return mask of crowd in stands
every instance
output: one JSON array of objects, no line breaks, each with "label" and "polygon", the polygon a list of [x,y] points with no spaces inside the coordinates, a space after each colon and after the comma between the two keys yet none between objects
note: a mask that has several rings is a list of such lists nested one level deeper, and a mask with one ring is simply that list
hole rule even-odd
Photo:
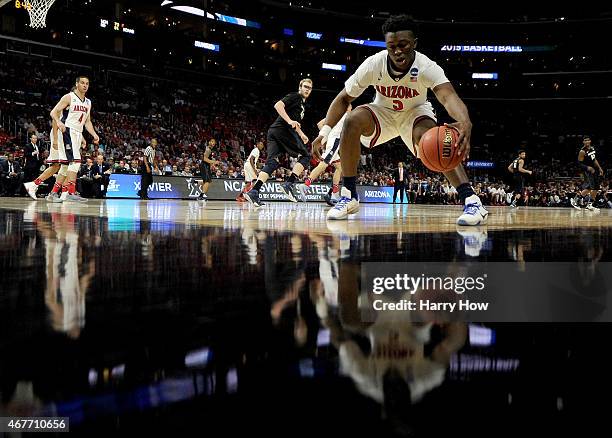
[{"label": "crowd in stands", "polygon": [[[200,85],[108,71],[86,71],[91,77],[92,119],[102,141],[96,147],[90,141],[83,155],[94,162],[100,154],[112,173],[137,173],[147,142],[152,138],[157,138],[160,146],[156,151],[157,165],[153,172],[161,175],[198,176],[206,140],[215,137],[218,145],[213,152],[213,158],[220,163],[213,167],[213,177],[243,179],[244,160],[259,139],[265,141],[267,128],[276,116],[272,107],[275,100],[288,90],[262,89],[234,81],[205,79]],[[31,133],[38,134],[42,145],[49,145],[49,111],[81,71],[75,67],[27,58],[0,58],[0,157],[12,153],[18,161],[22,155],[23,144]],[[535,112],[517,111],[505,117],[508,124],[522,121],[526,137],[538,139],[527,145],[528,155],[526,167],[536,169],[536,176],[527,180],[528,195],[523,200],[527,205],[550,206],[568,206],[570,194],[575,193],[580,182],[578,169],[575,163],[579,142],[576,136],[546,135],[536,133],[555,132],[553,111]],[[409,202],[426,203],[457,203],[456,191],[446,183],[443,176],[429,171],[411,155],[399,139],[371,150],[362,148],[358,184],[393,187],[392,173],[398,161],[406,161],[410,179],[406,189]],[[507,132],[513,132],[486,118],[487,108],[476,108],[473,117],[480,122],[480,138],[474,137],[473,155],[496,162],[496,170],[485,173],[481,171],[470,172],[477,190],[488,205],[507,205],[509,188],[504,173],[507,164],[514,158],[518,144]],[[317,134],[314,126],[327,107],[323,103],[316,113],[311,105],[311,117],[303,124],[311,141]],[[292,163],[285,161],[273,177],[281,181],[288,176]],[[607,205],[608,179],[603,179],[601,206]],[[333,171],[331,167],[318,179],[324,183],[330,183]],[[594,144],[603,154],[604,138]],[[260,158],[260,165],[266,160],[265,148]],[[320,101],[327,102],[329,96],[324,95]],[[554,146],[555,150],[551,158],[550,148]],[[610,163],[603,158],[603,167]]]}]

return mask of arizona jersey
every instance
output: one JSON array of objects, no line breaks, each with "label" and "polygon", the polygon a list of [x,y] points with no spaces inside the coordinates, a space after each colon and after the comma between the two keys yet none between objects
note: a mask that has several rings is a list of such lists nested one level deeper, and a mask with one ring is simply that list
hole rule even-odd
[{"label": "arizona jersey", "polygon": [[73,92],[70,93],[71,100],[70,105],[63,112],[61,120],[67,127],[76,131],[81,132],[83,131],[83,127],[89,116],[91,109],[91,102],[89,98],[82,100]]},{"label": "arizona jersey", "polygon": [[438,386],[444,381],[445,369],[441,364],[436,363],[424,356],[424,345],[430,340],[431,324],[419,327],[407,322],[378,321],[367,330],[371,348],[368,354],[364,353],[355,341],[349,341],[342,344],[339,349],[340,369],[341,373],[352,378],[360,392],[380,402],[384,401],[383,383],[385,374],[389,371],[396,370],[401,377],[410,386],[412,402],[418,401],[425,393]]},{"label": "arizona jersey", "polygon": [[370,86],[375,86],[376,96],[373,104],[397,111],[407,111],[427,102],[427,90],[449,81],[441,67],[425,55],[415,50],[415,59],[409,70],[399,76],[392,76],[389,70],[390,61],[387,50],[383,50],[369,57],[361,64],[357,70],[345,83],[345,91],[352,97],[358,97]]}]

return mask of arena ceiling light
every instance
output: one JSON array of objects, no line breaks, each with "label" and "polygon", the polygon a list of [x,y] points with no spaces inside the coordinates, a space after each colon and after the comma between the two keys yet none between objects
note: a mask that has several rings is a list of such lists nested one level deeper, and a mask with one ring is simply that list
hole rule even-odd
[{"label": "arena ceiling light", "polygon": [[166,5],[171,4],[174,2],[169,0],[164,0],[161,4],[161,6],[165,6]]},{"label": "arena ceiling light", "polygon": [[261,28],[261,24],[257,22],[236,17],[223,15],[224,14],[215,13],[216,18],[220,21],[226,22],[228,23],[246,27]]},{"label": "arena ceiling light", "polygon": [[478,79],[497,80],[498,78],[498,73],[472,73],[472,79]]},{"label": "arena ceiling light", "polygon": [[324,63],[322,63],[322,69],[332,70],[337,71],[346,71],[346,65],[342,64]]},{"label": "arena ceiling light", "polygon": [[368,40],[360,39],[348,38],[344,37],[340,37],[339,41],[342,43],[347,43],[367,46],[378,47],[386,47],[386,43],[383,41]]},{"label": "arena ceiling light", "polygon": [[306,37],[309,39],[317,40],[321,40],[323,35],[322,33],[312,32],[306,32]]},{"label": "arena ceiling light", "polygon": [[194,46],[200,48],[217,52],[221,51],[220,50],[220,45],[211,43],[208,43],[196,40],[194,43]]},{"label": "arena ceiling light", "polygon": [[206,16],[207,18],[211,19],[215,19],[215,16],[209,13],[204,11],[203,9],[190,6],[171,6],[171,9],[177,10],[186,13],[202,17]]}]

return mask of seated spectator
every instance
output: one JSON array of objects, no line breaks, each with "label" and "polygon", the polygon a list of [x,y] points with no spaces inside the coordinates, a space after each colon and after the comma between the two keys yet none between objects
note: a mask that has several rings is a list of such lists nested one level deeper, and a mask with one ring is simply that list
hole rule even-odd
[{"label": "seated spectator", "polygon": [[77,175],[77,190],[82,196],[86,198],[90,198],[94,196],[94,191],[93,184],[94,186],[93,171],[93,162],[91,158],[86,158],[86,164],[81,167]]},{"label": "seated spectator", "polygon": [[131,162],[130,167],[127,173],[132,174],[139,174],[139,162],[137,159],[133,159]]},{"label": "seated spectator", "polygon": [[118,164],[115,165],[115,168],[112,173],[123,174],[129,173],[129,167],[126,163],[125,160],[120,160]]},{"label": "seated spectator", "polygon": [[7,160],[0,161],[0,193],[5,196],[15,196],[20,192],[24,178],[24,174],[20,163],[16,161],[13,154],[8,154]]},{"label": "seated spectator", "polygon": [[162,161],[161,170],[160,168],[161,172],[160,174],[165,175],[172,175],[173,171],[173,169],[166,159],[163,159]]},{"label": "seated spectator", "polygon": [[104,158],[101,154],[96,157],[96,163],[93,167],[92,175],[93,181],[92,187],[93,189],[93,193],[96,198],[102,198],[106,196],[106,191],[112,170],[110,169],[109,165],[104,162]]},{"label": "seated spectator", "polygon": [[189,165],[186,165],[184,169],[181,173],[182,176],[190,177],[194,175],[193,174]]}]

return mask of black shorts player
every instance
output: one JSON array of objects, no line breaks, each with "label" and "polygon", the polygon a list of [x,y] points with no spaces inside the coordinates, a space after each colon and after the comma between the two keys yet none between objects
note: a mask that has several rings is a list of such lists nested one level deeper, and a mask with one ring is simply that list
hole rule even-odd
[{"label": "black shorts player", "polygon": [[293,189],[293,185],[309,164],[310,160],[310,151],[307,145],[308,139],[301,129],[301,123],[304,117],[306,100],[311,93],[313,84],[311,79],[304,79],[300,82],[298,92],[289,93],[274,105],[278,117],[270,127],[267,134],[267,160],[264,167],[259,174],[257,180],[250,191],[244,194],[244,198],[256,206],[261,206],[259,190],[262,186],[280,165],[279,157],[284,154],[298,158],[288,181],[281,186],[290,201],[297,202]]},{"label": "black shorts player", "polygon": [[600,187],[600,178],[604,173],[596,156],[596,150],[593,148],[590,136],[583,137],[583,147],[579,150],[578,159],[578,163],[583,173],[583,183],[581,187],[581,192],[571,199],[571,205],[575,208],[580,209],[579,202],[580,197],[585,198],[580,203],[584,205],[586,203],[586,209],[591,210],[599,210],[591,204],[596,199],[598,191]]},{"label": "black shorts player", "polygon": [[[277,159],[281,154],[286,153],[292,157],[305,156],[309,156],[309,151],[306,145],[301,139],[296,131],[280,114],[270,127],[267,134],[267,153],[268,159]],[[305,111],[305,98],[298,92],[293,92],[286,95],[281,101],[284,105],[284,110],[291,120],[301,123],[303,119]]]},{"label": "black shorts player", "polygon": [[200,165],[200,173],[202,180],[203,183],[210,183],[212,180],[212,172],[209,164],[203,161],[202,161]]},{"label": "black shorts player", "polygon": [[213,138],[209,140],[204,153],[203,158],[200,164],[200,174],[202,182],[201,185],[201,192],[199,198],[200,200],[207,199],[207,194],[210,184],[212,180],[212,170],[211,165],[215,165],[219,163],[212,158],[212,151],[216,144],[216,140]]},{"label": "black shorts player", "polygon": [[518,200],[520,199],[524,191],[524,181],[525,183],[524,175],[531,175],[533,172],[523,167],[525,163],[526,155],[526,150],[520,150],[518,155],[510,164],[507,169],[512,175],[512,191],[514,195],[514,198],[510,206],[516,208]]},{"label": "black shorts player", "polygon": [[267,153],[268,159],[278,159],[278,157],[285,153],[292,157],[308,156],[309,152],[307,147],[299,137],[296,131],[291,128],[283,127],[276,127],[272,126],[268,131],[267,136]]},{"label": "black shorts player", "polygon": [[514,173],[512,179],[512,192],[516,194],[522,194],[524,190],[524,178],[521,174],[517,173]]}]

